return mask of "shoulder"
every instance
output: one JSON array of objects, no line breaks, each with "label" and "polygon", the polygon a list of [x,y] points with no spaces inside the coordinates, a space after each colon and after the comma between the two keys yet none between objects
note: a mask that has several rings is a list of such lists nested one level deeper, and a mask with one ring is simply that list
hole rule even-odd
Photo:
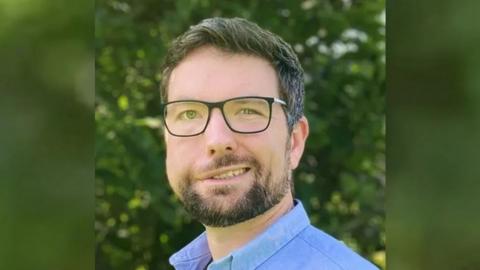
[{"label": "shoulder", "polygon": [[313,266],[318,260],[318,263],[327,261],[336,266],[335,269],[344,270],[377,270],[378,268],[368,261],[356,253],[340,241],[326,233],[312,226],[309,226],[300,233],[296,239],[297,244],[302,244],[308,249],[311,256],[309,256]]}]

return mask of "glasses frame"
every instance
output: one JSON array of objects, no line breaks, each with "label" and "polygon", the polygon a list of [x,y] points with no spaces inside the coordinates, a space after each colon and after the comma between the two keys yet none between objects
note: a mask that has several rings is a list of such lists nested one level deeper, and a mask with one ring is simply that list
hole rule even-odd
[{"label": "glasses frame", "polygon": [[[240,96],[242,97],[237,97],[218,102],[209,102],[198,100],[191,100],[193,99],[185,100],[178,100],[160,104],[160,106],[162,113],[163,122],[166,128],[171,135],[178,137],[190,137],[197,136],[205,132],[205,131],[208,126],[211,116],[211,112],[214,108],[218,108],[221,112],[224,120],[230,130],[236,133],[245,134],[253,134],[262,132],[269,128],[272,116],[272,106],[275,102],[287,108],[287,103],[279,98],[272,97],[252,96]],[[269,107],[269,117],[268,122],[265,128],[261,130],[257,131],[249,132],[239,131],[232,128],[226,118],[224,111],[224,107],[225,103],[234,100],[243,99],[247,98],[255,98],[264,100],[268,103]],[[197,102],[206,105],[208,108],[208,117],[204,127],[200,132],[195,133],[191,135],[179,135],[172,132],[169,128],[166,122],[166,107],[170,104],[179,103],[181,102]]]}]

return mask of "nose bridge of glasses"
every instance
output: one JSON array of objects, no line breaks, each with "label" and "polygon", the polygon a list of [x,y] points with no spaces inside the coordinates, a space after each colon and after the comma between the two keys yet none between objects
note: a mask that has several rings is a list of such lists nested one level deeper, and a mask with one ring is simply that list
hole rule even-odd
[{"label": "nose bridge of glasses", "polygon": [[209,108],[209,119],[207,128],[212,125],[212,121],[214,126],[216,126],[218,121],[223,122],[224,128],[229,128],[224,110],[224,106],[225,102],[216,102],[212,103],[206,103]]}]

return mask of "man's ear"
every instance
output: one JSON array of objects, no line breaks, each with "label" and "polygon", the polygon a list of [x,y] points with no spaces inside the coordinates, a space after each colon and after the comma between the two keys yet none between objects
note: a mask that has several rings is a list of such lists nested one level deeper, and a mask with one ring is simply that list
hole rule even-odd
[{"label": "man's ear", "polygon": [[160,122],[157,128],[158,128],[158,135],[162,137],[163,137],[165,145],[167,142],[167,132],[166,127],[163,121],[160,121]]},{"label": "man's ear", "polygon": [[303,115],[295,125],[292,131],[290,138],[290,166],[289,164],[291,170],[296,169],[303,154],[304,149],[305,145],[309,132],[309,126],[307,118]]}]

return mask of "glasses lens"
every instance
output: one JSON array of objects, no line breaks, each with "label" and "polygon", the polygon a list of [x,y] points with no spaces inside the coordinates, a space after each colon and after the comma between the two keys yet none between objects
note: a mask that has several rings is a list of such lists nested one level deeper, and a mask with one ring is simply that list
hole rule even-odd
[{"label": "glasses lens", "polygon": [[201,132],[204,128],[206,124],[208,117],[208,107],[204,104],[196,102],[175,102],[167,105],[164,112],[165,116],[165,120],[167,127],[172,134],[182,136],[187,136],[195,134]]},{"label": "glasses lens", "polygon": [[260,98],[245,98],[243,99],[237,99],[229,101],[224,105],[224,111],[226,119],[231,127],[233,129],[240,132],[257,132],[265,129],[268,125],[270,117],[270,107],[269,103],[265,100]]}]

